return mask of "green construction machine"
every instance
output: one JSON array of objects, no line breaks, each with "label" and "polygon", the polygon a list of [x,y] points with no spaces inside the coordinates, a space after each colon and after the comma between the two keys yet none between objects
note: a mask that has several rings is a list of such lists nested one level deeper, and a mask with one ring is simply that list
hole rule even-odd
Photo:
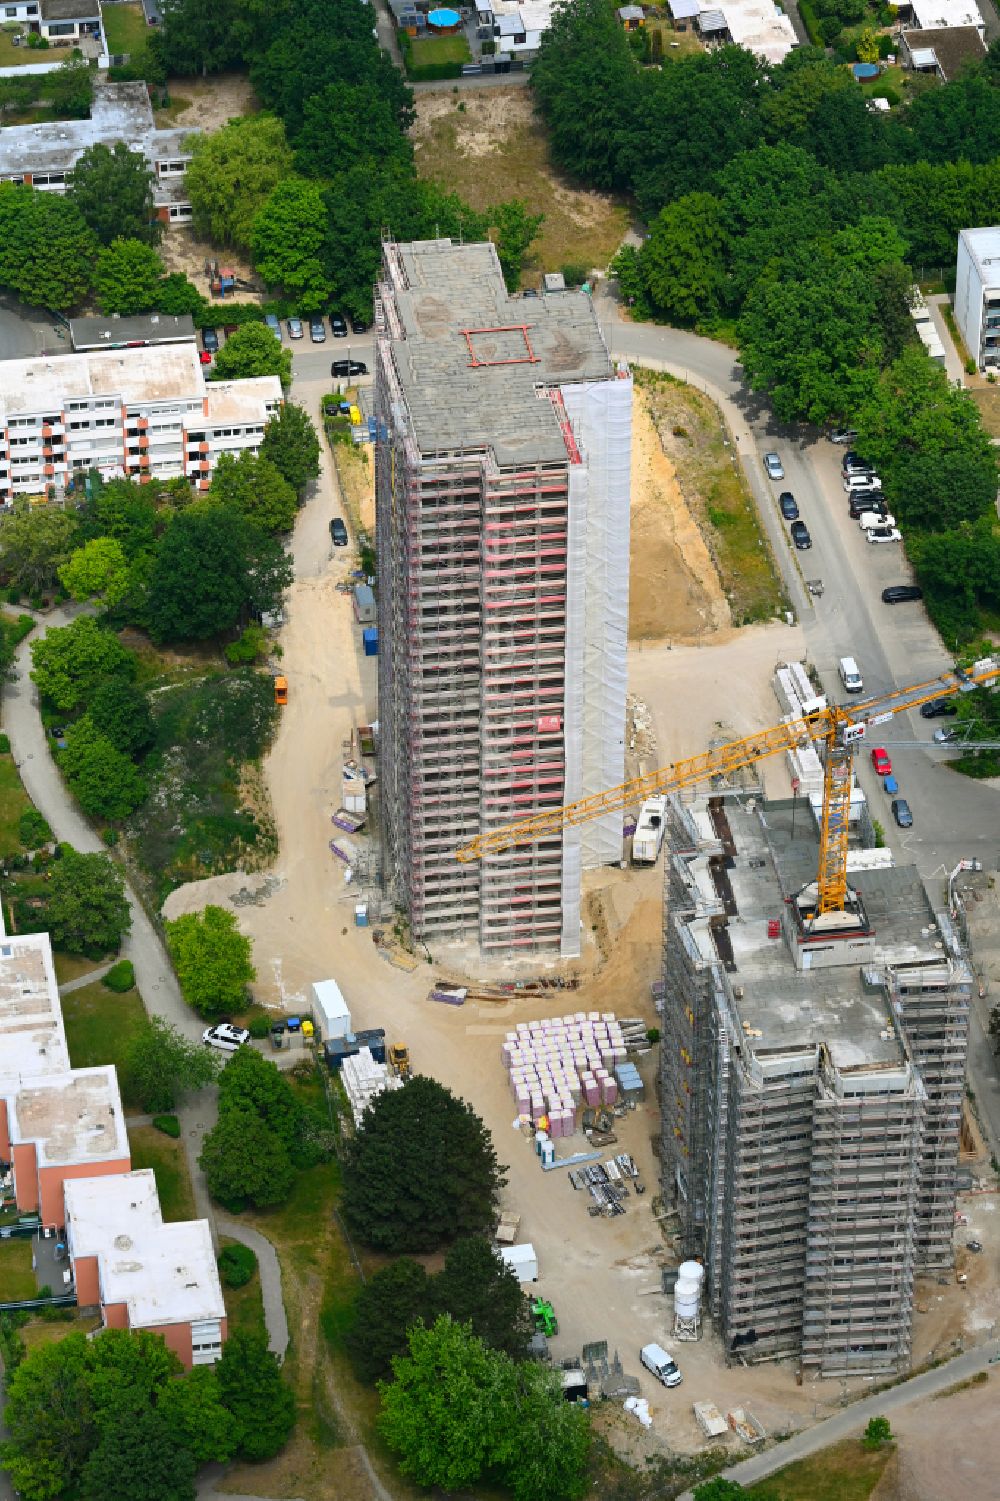
[{"label": "green construction machine", "polygon": [[539,1297],[532,1300],[531,1305],[531,1313],[536,1333],[540,1333],[548,1339],[558,1334],[558,1322],[551,1303]]}]

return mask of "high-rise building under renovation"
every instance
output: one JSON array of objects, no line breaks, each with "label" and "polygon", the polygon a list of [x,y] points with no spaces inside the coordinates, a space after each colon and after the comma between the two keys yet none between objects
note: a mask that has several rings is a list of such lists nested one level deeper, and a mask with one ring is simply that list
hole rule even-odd
[{"label": "high-rise building under renovation", "polygon": [[534,298],[508,296],[494,246],[438,241],[386,245],[376,297],[376,520],[378,563],[380,777],[387,872],[418,939],[471,938],[496,956],[547,951],[572,957],[580,950],[581,869],[621,859],[620,813],[514,851],[460,865],[455,849],[486,830],[603,789],[623,780],[632,381],[612,362],[587,294],[565,291]]},{"label": "high-rise building under renovation", "polygon": [[910,1362],[914,1274],[950,1264],[972,974],[946,914],[935,913],[915,867],[887,868],[883,849],[849,855],[847,903],[824,932],[811,927],[807,914],[815,904],[818,841],[802,803],[772,803],[730,795],[670,804],[668,811],[662,1064],[663,1195],[680,1213],[682,1249],[706,1262],[705,1295],[728,1358],[752,1362],[786,1356],[825,1376],[905,1371]]}]

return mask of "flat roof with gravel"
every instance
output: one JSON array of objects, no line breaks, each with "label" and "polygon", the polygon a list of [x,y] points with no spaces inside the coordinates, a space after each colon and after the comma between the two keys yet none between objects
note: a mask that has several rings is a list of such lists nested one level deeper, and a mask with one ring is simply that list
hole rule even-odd
[{"label": "flat roof with gravel", "polygon": [[129,1147],[116,1071],[112,1064],[26,1080],[8,1102],[11,1143],[34,1143],[39,1167],[96,1162],[129,1156]]},{"label": "flat roof with gravel", "polygon": [[48,934],[17,935],[0,937],[0,1096],[13,1092],[26,1077],[65,1072],[70,1065]]}]

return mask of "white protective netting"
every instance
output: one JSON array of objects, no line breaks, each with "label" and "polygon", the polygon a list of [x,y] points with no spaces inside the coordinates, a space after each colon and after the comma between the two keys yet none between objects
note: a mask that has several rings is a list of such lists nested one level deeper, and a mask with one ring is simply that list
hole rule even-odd
[{"label": "white protective netting", "polygon": [[[584,724],[587,557],[588,536],[587,531],[589,473],[586,463],[570,465],[568,494],[564,723],[565,801],[570,802],[583,796]],[[561,955],[565,958],[578,957],[581,945],[581,828],[565,830],[563,838]]]},{"label": "white protective netting", "polygon": [[[584,461],[570,470],[587,469],[583,557],[571,553],[570,590],[575,573],[582,568],[584,580],[581,730],[581,764],[579,790],[570,791],[567,765],[567,799],[599,793],[624,781],[628,611],[632,386],[631,376],[563,387],[563,396]],[[580,827],[580,857],[583,868],[619,862],[622,856],[622,817],[617,811]],[[576,690],[567,662],[567,762],[569,758],[569,693]],[[570,482],[570,542],[574,541],[573,486]],[[567,647],[576,628],[567,604]]]}]

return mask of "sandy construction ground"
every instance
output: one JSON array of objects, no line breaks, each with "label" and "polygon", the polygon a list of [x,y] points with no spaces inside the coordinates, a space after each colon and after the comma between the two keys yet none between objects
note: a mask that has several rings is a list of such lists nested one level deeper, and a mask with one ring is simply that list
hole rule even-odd
[{"label": "sandy construction ground", "polygon": [[[652,1053],[642,1061],[646,1102],[621,1123],[620,1146],[638,1161],[648,1191],[615,1220],[590,1219],[585,1195],[570,1188],[565,1169],[543,1174],[532,1150],[513,1126],[514,1108],[498,1053],[504,1033],[518,1020],[596,1008],[655,1020],[649,990],[660,969],[661,872],[602,870],[587,877],[585,954],[575,969],[586,977],[580,990],[539,1000],[450,1008],[425,999],[434,975],[459,971],[468,954],[445,945],[410,973],[393,967],[353,921],[354,893],[328,848],[345,738],[376,715],[375,660],[363,658],[348,594],[337,590],[353,563],[351,551],[330,549],[328,527],[338,493],[327,449],[318,493],[301,512],[294,539],[296,574],[281,636],[290,699],[265,767],[282,851],[269,877],[236,873],[179,889],[166,904],[167,916],[228,900],[243,887],[258,892],[258,902],[234,907],[242,929],[253,938],[259,1000],[276,1008],[294,1010],[305,1002],[310,982],[332,975],[339,981],[358,1027],[380,1026],[409,1044],[415,1069],[431,1073],[472,1102],[493,1133],[500,1158],[511,1166],[505,1202],[522,1216],[521,1236],[536,1245],[541,1271],[538,1287],[556,1306],[561,1328],[553,1350],[558,1358],[578,1351],[584,1341],[606,1339],[631,1374],[639,1375],[638,1348],[651,1339],[668,1339],[669,1305],[658,1292],[658,1265],[672,1259],[656,1217],[658,1177],[653,1145],[659,1129]],[[798,630],[774,625],[716,631],[710,645],[635,644],[630,655],[630,688],[649,716],[642,751],[663,761],[701,749],[723,723],[736,735],[776,719],[770,678],[776,661],[802,648]],[[678,1348],[685,1386],[669,1394],[643,1373],[642,1387],[651,1404],[655,1427],[646,1435],[622,1415],[614,1424],[615,1440],[639,1457],[664,1443],[689,1452],[702,1442],[691,1411],[694,1400],[749,1405],[771,1432],[802,1426],[834,1408],[841,1396],[839,1382],[797,1386],[790,1366],[726,1369],[713,1339]],[[317,416],[322,386],[296,388],[296,397]],[[781,766],[774,762],[768,773],[774,792],[788,792]],[[555,973],[560,966],[534,964],[532,972]],[[582,1136],[561,1150],[581,1148]]]}]

